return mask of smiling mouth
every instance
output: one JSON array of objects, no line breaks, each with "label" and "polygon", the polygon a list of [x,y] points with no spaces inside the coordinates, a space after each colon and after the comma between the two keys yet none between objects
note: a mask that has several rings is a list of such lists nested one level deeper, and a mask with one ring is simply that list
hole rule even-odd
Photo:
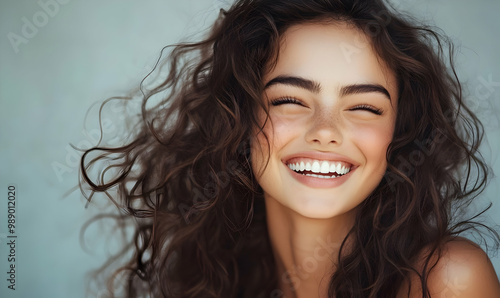
[{"label": "smiling mouth", "polygon": [[295,161],[288,162],[287,165],[290,169],[297,173],[305,176],[309,176],[317,178],[332,179],[340,177],[350,172],[352,167],[352,165],[348,163],[344,162],[331,161],[311,160],[293,160]]}]

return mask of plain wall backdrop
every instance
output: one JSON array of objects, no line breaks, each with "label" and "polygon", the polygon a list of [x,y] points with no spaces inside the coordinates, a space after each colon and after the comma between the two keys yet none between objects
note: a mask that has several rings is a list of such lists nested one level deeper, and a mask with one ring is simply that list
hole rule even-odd
[{"label": "plain wall backdrop", "polygon": [[[162,47],[195,35],[210,26],[217,16],[220,8],[227,8],[230,1],[204,0],[147,0],[143,1],[121,0],[44,0],[36,1],[0,0],[0,274],[0,297],[86,297],[85,274],[102,263],[111,249],[99,240],[89,239],[90,252],[83,251],[79,241],[79,234],[83,223],[100,209],[98,204],[85,210],[85,201],[75,188],[78,174],[77,157],[68,144],[85,146],[94,140],[95,117],[89,116],[89,128],[84,128],[85,114],[94,103],[137,87],[141,79],[152,69]],[[482,148],[486,159],[496,173],[500,173],[499,151],[500,145],[500,76],[499,41],[500,23],[497,14],[500,9],[500,0],[469,1],[465,0],[394,0],[396,7],[440,28],[453,39],[457,47],[456,60],[459,75],[463,82],[472,108],[484,122],[487,136]],[[16,185],[16,291],[8,290],[7,201],[7,188],[11,183]],[[500,224],[499,179],[492,177],[489,185],[477,204],[482,207],[491,200],[494,204],[485,217]],[[496,271],[500,273],[500,258],[492,256]]]}]

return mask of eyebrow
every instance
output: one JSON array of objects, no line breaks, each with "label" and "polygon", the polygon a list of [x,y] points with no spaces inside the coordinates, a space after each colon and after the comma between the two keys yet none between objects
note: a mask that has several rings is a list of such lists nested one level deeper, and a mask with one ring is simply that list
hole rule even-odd
[{"label": "eyebrow", "polygon": [[[320,83],[312,80],[306,79],[300,77],[290,76],[277,76],[265,84],[264,90],[273,85],[281,84],[293,86],[308,90],[314,93],[318,93],[321,91],[321,87]],[[352,94],[367,93],[376,92],[380,93],[384,95],[390,100],[392,100],[390,94],[386,88],[379,84],[350,84],[352,85],[343,86],[340,91],[341,96],[351,95]]]},{"label": "eyebrow", "polygon": [[265,89],[273,85],[280,84],[288,85],[298,87],[315,93],[319,93],[321,91],[321,87],[319,83],[317,82],[299,77],[291,76],[277,76],[271,80],[265,85],[264,89]]}]

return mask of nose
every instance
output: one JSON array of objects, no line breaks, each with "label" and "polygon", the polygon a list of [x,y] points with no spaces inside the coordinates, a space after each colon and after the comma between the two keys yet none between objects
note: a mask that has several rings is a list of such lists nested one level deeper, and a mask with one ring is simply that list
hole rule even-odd
[{"label": "nose", "polygon": [[341,144],[342,140],[342,133],[341,133],[339,116],[334,113],[329,112],[324,109],[315,114],[311,120],[311,124],[308,130],[307,130],[305,138],[308,143],[314,143],[320,145]]}]

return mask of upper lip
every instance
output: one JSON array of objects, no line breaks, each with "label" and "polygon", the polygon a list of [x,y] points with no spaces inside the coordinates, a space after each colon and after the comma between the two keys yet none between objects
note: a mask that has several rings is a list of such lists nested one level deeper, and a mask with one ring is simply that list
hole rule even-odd
[{"label": "upper lip", "polygon": [[282,160],[283,164],[288,164],[288,161],[295,158],[307,158],[321,161],[338,162],[342,162],[349,163],[353,169],[358,164],[353,160],[346,156],[331,152],[311,151],[305,151],[285,156]]}]

